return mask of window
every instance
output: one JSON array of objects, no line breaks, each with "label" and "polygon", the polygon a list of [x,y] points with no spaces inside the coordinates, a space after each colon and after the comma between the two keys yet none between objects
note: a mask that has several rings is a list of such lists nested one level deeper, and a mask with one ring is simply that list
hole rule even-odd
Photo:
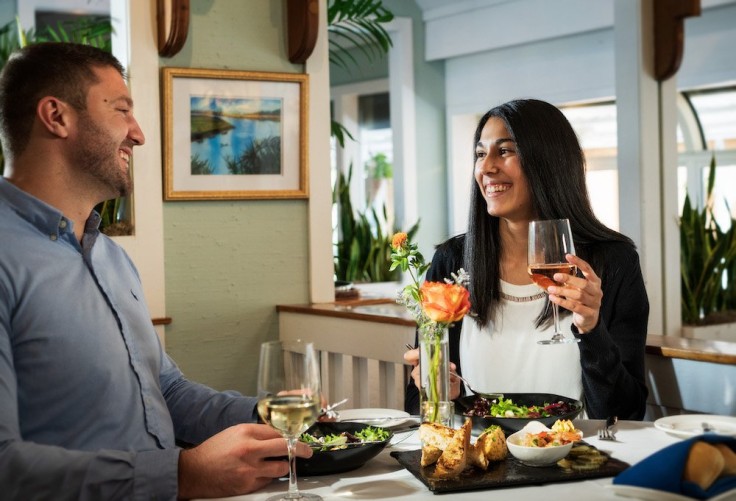
[{"label": "window", "polygon": [[365,207],[358,209],[362,211],[369,208],[375,209],[378,214],[382,214],[385,207],[387,217],[386,226],[389,230],[393,228],[394,214],[393,185],[393,138],[390,121],[389,93],[384,93],[359,96],[358,101],[359,118],[358,125],[358,144],[363,183],[365,184]]},{"label": "window", "polygon": [[611,102],[577,106],[561,107],[562,111],[570,122],[577,134],[586,158],[587,174],[587,183],[591,204],[596,215],[605,225],[615,230],[619,230],[619,210],[618,173],[616,163],[617,148],[616,111],[615,103]]},{"label": "window", "polygon": [[[682,209],[686,193],[690,194],[691,202],[699,207],[703,205],[706,192],[708,171],[712,156],[716,158],[716,181],[713,193],[714,199],[714,211],[718,224],[725,228],[729,227],[731,218],[736,217],[736,194],[727,187],[736,186],[736,126],[733,121],[736,111],[736,87],[702,90],[684,91],[678,102],[678,125],[677,130],[678,156],[678,208]],[[577,133],[586,156],[588,187],[594,211],[604,224],[618,230],[618,175],[616,163],[617,148],[616,109],[614,101],[561,108]]]},{"label": "window", "polygon": [[[393,230],[395,215],[395,205],[393,187],[393,132],[391,127],[390,102],[389,94],[378,85],[352,88],[338,95],[331,105],[333,117],[345,127],[354,138],[345,137],[345,150],[339,149],[334,137],[332,137],[332,183],[334,187],[338,169],[346,173],[350,167],[352,172],[350,192],[352,209],[356,213],[364,213],[373,209],[382,221],[382,232]],[[333,227],[337,232],[337,211],[333,206]],[[332,241],[337,242],[340,236],[335,233]],[[374,225],[372,216],[367,219]],[[384,207],[386,216],[383,222]]]},{"label": "window", "polygon": [[705,203],[705,197],[707,189],[707,179],[711,158],[715,156],[716,166],[716,180],[713,193],[715,221],[725,229],[729,227],[731,219],[736,217],[736,193],[726,187],[736,186],[736,126],[733,121],[736,111],[736,87],[686,91],[682,94],[694,126],[688,127],[678,127],[678,146],[679,156],[678,181],[678,205],[682,207],[686,193],[690,194],[692,203],[701,206]]}]

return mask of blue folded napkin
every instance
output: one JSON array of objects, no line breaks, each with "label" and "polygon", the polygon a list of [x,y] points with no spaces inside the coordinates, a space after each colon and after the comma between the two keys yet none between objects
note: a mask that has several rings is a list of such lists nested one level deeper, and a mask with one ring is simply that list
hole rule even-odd
[{"label": "blue folded napkin", "polygon": [[613,483],[659,490],[688,496],[698,499],[707,499],[736,488],[736,476],[730,476],[717,479],[709,489],[704,490],[694,483],[682,479],[682,475],[690,449],[696,441],[703,441],[709,443],[723,443],[729,446],[732,450],[736,451],[736,438],[709,433],[693,437],[662,449],[625,470],[613,479]]}]

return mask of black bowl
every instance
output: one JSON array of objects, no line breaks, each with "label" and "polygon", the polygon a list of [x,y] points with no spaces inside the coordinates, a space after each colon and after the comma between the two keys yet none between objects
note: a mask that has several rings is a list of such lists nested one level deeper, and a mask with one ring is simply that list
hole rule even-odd
[{"label": "black bowl", "polygon": [[[296,472],[299,477],[341,473],[357,469],[376,456],[387,446],[393,435],[389,430],[389,437],[382,442],[359,445],[352,445],[345,449],[322,451],[315,450],[310,459],[297,458]],[[370,426],[363,423],[345,422],[318,422],[309,429],[308,433],[317,435],[336,434],[347,432],[354,434]]]},{"label": "black bowl", "polygon": [[[567,403],[573,409],[569,412],[548,417],[534,418],[508,418],[471,416],[473,424],[473,429],[479,432],[492,425],[500,425],[507,436],[518,431],[531,421],[540,421],[549,428],[559,419],[571,420],[578,416],[583,410],[583,405],[581,401],[559,395],[544,393],[506,393],[503,398],[512,400],[518,406],[530,406],[535,405],[540,406],[561,401]],[[466,412],[472,408],[477,396],[469,395],[456,400],[458,411],[465,417]]]}]

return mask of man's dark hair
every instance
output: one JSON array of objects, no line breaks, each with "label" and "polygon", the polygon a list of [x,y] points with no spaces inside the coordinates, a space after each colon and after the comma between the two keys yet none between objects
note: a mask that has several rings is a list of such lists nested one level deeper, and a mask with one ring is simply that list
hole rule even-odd
[{"label": "man's dark hair", "polygon": [[46,96],[53,96],[69,104],[78,110],[86,110],[86,99],[88,88],[99,81],[92,69],[103,67],[113,67],[124,77],[124,69],[118,60],[111,54],[103,50],[83,44],[47,42],[29,45],[11,54],[0,76],[0,136],[5,154],[11,158],[23,152],[27,144],[39,100]]}]

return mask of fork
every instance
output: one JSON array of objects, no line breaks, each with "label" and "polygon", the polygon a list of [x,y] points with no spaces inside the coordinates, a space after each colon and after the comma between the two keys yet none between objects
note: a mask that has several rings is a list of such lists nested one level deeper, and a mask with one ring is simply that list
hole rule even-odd
[{"label": "fork", "polygon": [[[467,379],[466,379],[455,372],[451,372],[450,375],[456,377],[465,383],[468,389],[474,394],[478,396],[481,396],[487,399],[492,400],[505,396],[501,393],[491,393],[474,390]],[[408,343],[404,345],[407,349],[411,350],[418,349]]]},{"label": "fork", "polygon": [[468,380],[461,376],[455,372],[451,372],[451,374],[459,379],[464,382],[469,390],[474,394],[485,398],[489,400],[492,400],[504,397],[504,393],[491,393],[479,391],[472,388]]},{"label": "fork", "polygon": [[615,437],[617,421],[618,421],[617,416],[611,416],[607,418],[607,419],[604,427],[599,429],[597,434],[599,440],[612,441],[616,441]]},{"label": "fork", "polygon": [[348,398],[344,398],[343,400],[333,403],[322,409],[320,413],[319,418],[325,417],[329,419],[335,419],[339,418],[339,413],[336,411],[334,409],[348,401]]}]

